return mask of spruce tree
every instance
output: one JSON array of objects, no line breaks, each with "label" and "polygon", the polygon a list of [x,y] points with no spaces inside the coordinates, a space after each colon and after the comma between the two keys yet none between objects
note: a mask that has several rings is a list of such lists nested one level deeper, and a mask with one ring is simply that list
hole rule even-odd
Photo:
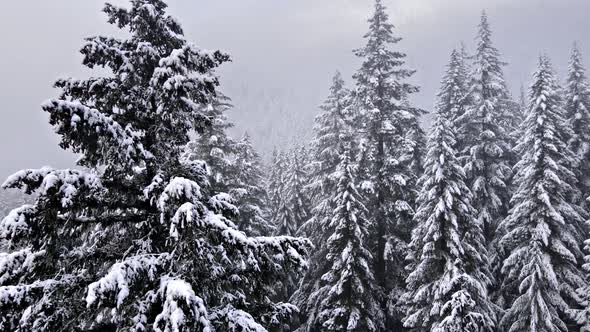
[{"label": "spruce tree", "polygon": [[321,112],[315,118],[314,137],[311,143],[311,161],[308,166],[310,180],[306,188],[315,203],[311,210],[310,232],[313,233],[316,229],[321,232],[321,224],[326,225],[326,220],[330,220],[334,205],[333,199],[338,180],[335,176],[343,152],[342,145],[350,139],[350,119],[348,114],[350,103],[350,91],[345,88],[345,83],[339,71],[333,77],[330,89],[330,94],[326,100],[320,107]]},{"label": "spruce tree", "polygon": [[286,162],[283,191],[283,201],[279,208],[278,218],[276,224],[278,228],[277,231],[279,235],[296,235],[300,228],[310,217],[310,202],[305,187],[308,175],[305,168],[307,159],[304,148],[300,146],[295,146],[289,152]]},{"label": "spruce tree", "polygon": [[339,170],[339,179],[335,201],[336,207],[334,211],[330,226],[334,231],[327,241],[328,252],[326,259],[331,268],[321,278],[326,284],[327,289],[321,304],[319,315],[311,325],[316,328],[310,331],[384,331],[384,318],[378,300],[378,295],[371,265],[372,256],[367,246],[368,226],[367,211],[355,186],[355,174],[349,152],[345,152]]},{"label": "spruce tree", "polygon": [[339,167],[344,152],[343,148],[344,144],[348,144],[351,138],[349,115],[350,97],[350,91],[344,87],[344,81],[338,71],[333,78],[329,96],[320,107],[321,112],[315,118],[314,137],[311,143],[312,161],[309,166],[310,172],[310,182],[306,187],[314,203],[311,212],[311,218],[300,228],[314,243],[314,251],[310,261],[309,267],[297,291],[293,296],[292,301],[300,308],[303,319],[301,330],[306,331],[313,331],[316,325],[321,302],[325,297],[329,288],[321,278],[331,267],[331,263],[325,259],[328,254],[327,240],[334,232],[334,228],[330,227],[333,212],[336,207],[336,196],[339,178]]},{"label": "spruce tree", "polygon": [[215,100],[218,88],[215,69],[230,58],[222,52],[201,50],[186,40],[178,22],[166,13],[166,4],[160,0],[132,0],[129,9],[107,4],[104,9],[110,23],[128,32],[123,39],[101,36],[88,38],[81,51],[84,65],[90,68],[103,67],[109,74],[84,80],[62,79],[55,84],[61,91],[59,97],[45,102],[42,107],[61,139],[60,146],[79,154],[79,169],[54,169],[49,167],[19,171],[4,182],[3,188],[19,188],[38,195],[32,203],[13,210],[0,224],[0,237],[9,242],[9,252],[0,254],[0,331],[262,331],[279,328],[297,310],[293,305],[269,299],[270,289],[277,281],[306,265],[303,256],[309,244],[306,240],[288,237],[247,237],[217,211],[233,208],[224,195],[209,196],[207,177],[203,162],[180,160],[191,131],[204,131],[211,123],[202,108]]},{"label": "spruce tree", "polygon": [[458,53],[453,50],[447,72],[443,79],[435,114],[435,120],[429,140],[424,175],[420,178],[421,192],[418,200],[419,204],[414,220],[417,227],[413,230],[408,257],[410,263],[408,268],[411,272],[407,280],[407,291],[402,298],[407,313],[403,323],[405,327],[418,331],[446,331],[450,332],[469,331],[494,331],[496,318],[493,306],[487,294],[487,287],[491,281],[486,248],[482,230],[478,221],[474,218],[475,212],[471,204],[471,193],[465,182],[465,176],[455,149],[455,128],[453,119],[462,107],[463,97],[459,79]]},{"label": "spruce tree", "polygon": [[[441,91],[438,96],[439,101],[437,105],[438,109],[442,107],[446,108],[445,113],[453,126],[457,125],[458,119],[462,117],[466,110],[470,105],[467,100],[469,96],[468,85],[469,85],[465,60],[463,59],[466,56],[456,50],[452,50],[449,63],[444,78],[443,76]],[[459,146],[454,147],[458,148]]]},{"label": "spruce tree", "polygon": [[269,175],[266,182],[266,190],[267,194],[266,197],[270,220],[272,221],[276,220],[279,208],[283,199],[284,180],[286,168],[283,153],[275,147],[273,150],[270,165],[266,168]]},{"label": "spruce tree", "polygon": [[565,116],[569,126],[573,132],[570,138],[568,136],[568,145],[575,155],[578,161],[577,167],[578,175],[578,187],[582,195],[575,199],[587,209],[590,207],[586,199],[590,194],[590,90],[582,61],[582,57],[578,47],[574,45],[571,56],[568,75],[565,90]]},{"label": "spruce tree", "polygon": [[[375,278],[382,296],[380,301],[384,310],[388,303],[387,294],[392,299],[398,298],[404,286],[405,275],[403,259],[406,245],[409,240],[415,193],[415,183],[418,175],[413,173],[409,163],[414,160],[407,158],[405,136],[407,128],[416,128],[421,111],[408,105],[407,99],[419,89],[406,81],[415,72],[405,67],[405,54],[389,48],[401,40],[393,34],[393,28],[381,0],[375,0],[375,12],[369,20],[369,32],[365,35],[366,45],[354,53],[363,60],[361,67],[354,76],[356,82],[355,101],[358,117],[355,121],[355,131],[361,132],[359,158],[361,187],[366,194],[364,200],[369,211],[371,249],[374,257]],[[388,329],[400,328],[401,314],[394,306],[389,312],[387,325]]]},{"label": "spruce tree", "polygon": [[209,175],[210,189],[213,194],[227,193],[228,189],[228,184],[236,180],[231,178],[237,171],[232,160],[235,153],[236,143],[232,138],[227,135],[227,130],[233,127],[233,124],[227,119],[226,112],[232,107],[230,99],[226,96],[219,94],[213,101],[203,107],[202,112],[210,123],[210,125],[200,130],[192,141],[188,143],[183,158],[189,161],[201,160],[205,162]]},{"label": "spruce tree", "polygon": [[298,226],[295,220],[289,199],[287,194],[289,190],[288,177],[288,172],[290,165],[288,154],[280,151],[273,152],[273,161],[271,167],[271,172],[268,184],[268,197],[271,214],[271,222],[275,230],[275,235],[291,235],[297,233]]},{"label": "spruce tree", "polygon": [[[520,116],[522,120],[521,123],[522,124],[526,118],[527,106],[528,104],[525,89],[523,85],[521,85],[520,89],[519,98],[519,102]],[[518,127],[520,128],[519,129],[523,126],[522,125]]]},{"label": "spruce tree", "polygon": [[492,45],[490,25],[484,12],[479,26],[478,43],[472,68],[470,87],[470,96],[471,104],[459,119],[461,140],[461,154],[467,177],[467,183],[471,190],[474,197],[472,203],[477,213],[476,218],[483,227],[486,242],[490,245],[495,238],[498,224],[506,214],[509,195],[507,182],[510,178],[510,157],[509,152],[511,148],[506,126],[507,116],[510,112],[507,102],[507,93],[502,68],[504,64],[499,58],[499,51]]},{"label": "spruce tree", "polygon": [[579,267],[582,257],[580,246],[581,227],[585,217],[570,199],[575,191],[575,174],[571,171],[576,159],[564,140],[570,133],[564,114],[563,106],[554,74],[547,57],[542,56],[530,90],[528,115],[523,125],[523,134],[517,146],[517,153],[522,157],[515,167],[516,191],[512,197],[510,214],[501,224],[505,233],[500,242],[504,250],[510,254],[504,261],[502,272],[504,277],[502,288],[507,297],[507,308],[501,323],[502,330],[515,332],[534,331],[542,332],[571,331],[576,329],[572,309],[577,309],[579,300],[575,292],[585,282]]},{"label": "spruce tree", "polygon": [[274,232],[274,228],[268,219],[268,213],[266,205],[266,191],[263,185],[264,177],[261,158],[252,145],[251,138],[246,132],[238,143],[237,141],[234,150],[235,156],[233,161],[235,172],[232,176],[235,180],[229,184],[232,184],[229,193],[235,201],[238,212],[235,221],[239,229],[252,236],[270,235]]}]

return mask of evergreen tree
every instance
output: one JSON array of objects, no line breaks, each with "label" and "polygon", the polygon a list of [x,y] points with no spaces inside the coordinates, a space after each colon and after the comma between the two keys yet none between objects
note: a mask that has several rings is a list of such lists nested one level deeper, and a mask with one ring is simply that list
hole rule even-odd
[{"label": "evergreen tree", "polygon": [[[338,71],[333,78],[329,96],[320,107],[321,113],[316,116],[314,129],[315,135],[311,144],[312,161],[309,166],[310,182],[306,187],[315,203],[312,209],[312,223],[325,224],[331,217],[334,207],[333,199],[338,180],[335,176],[343,152],[342,147],[345,142],[349,141],[350,135],[350,121],[347,113],[350,105],[350,92],[346,87],[341,75]],[[316,228],[315,225],[310,227]]]},{"label": "evergreen tree", "polygon": [[289,152],[287,159],[287,166],[284,180],[283,195],[284,199],[279,209],[279,213],[277,223],[278,227],[277,231],[285,233],[277,233],[281,235],[295,235],[299,230],[300,226],[310,218],[310,202],[305,189],[308,175],[305,170],[306,162],[306,156],[304,148],[295,146]]},{"label": "evergreen tree", "polygon": [[446,108],[445,113],[449,118],[448,119],[454,127],[458,123],[458,119],[462,117],[466,110],[470,105],[467,101],[469,96],[468,85],[469,85],[466,66],[464,59],[465,55],[453,49],[450,56],[450,60],[444,77],[442,81],[442,86],[441,91],[438,96],[439,102],[438,100],[437,108]]},{"label": "evergreen tree", "polygon": [[202,161],[181,161],[181,154],[193,130],[204,131],[210,122],[202,107],[215,99],[218,83],[214,68],[229,60],[229,56],[218,51],[203,51],[187,41],[178,22],[166,13],[166,5],[160,0],[133,0],[129,9],[107,4],[104,9],[110,23],[129,32],[127,39],[100,36],[88,38],[82,50],[83,64],[90,68],[105,67],[109,75],[83,80],[67,79],[56,81],[61,95],[42,105],[61,140],[60,146],[80,154],[79,169],[60,170],[49,168],[19,171],[5,181],[3,188],[19,188],[38,195],[32,204],[15,209],[0,224],[0,237],[9,241],[9,252],[0,254],[0,331],[262,331],[279,328],[296,310],[293,305],[269,300],[270,289],[277,281],[305,266],[304,255],[309,244],[306,240],[288,237],[249,238],[217,212],[234,208],[223,195],[208,196],[206,173]]},{"label": "evergreen tree", "polygon": [[458,52],[460,57],[461,71],[461,76],[467,79],[472,69],[470,65],[471,61],[473,60],[473,56],[471,55],[470,54],[466,47],[464,42],[460,42],[460,49]]},{"label": "evergreen tree", "polygon": [[[528,106],[527,108],[528,103],[524,86],[522,85],[521,84],[519,98],[519,102],[520,116],[522,120],[521,123],[522,124],[526,118],[526,113]],[[518,127],[520,128],[519,129],[523,126],[522,125]]]},{"label": "evergreen tree", "polygon": [[523,127],[523,135],[518,144],[517,151],[521,158],[515,167],[517,189],[511,200],[512,207],[509,215],[501,225],[505,233],[500,243],[509,256],[505,259],[502,271],[504,278],[502,288],[507,295],[507,309],[501,323],[502,330],[515,332],[524,331],[571,331],[576,329],[572,310],[578,307],[578,297],[574,291],[585,283],[578,264],[581,260],[580,237],[585,216],[569,199],[575,191],[575,175],[570,169],[576,162],[564,139],[570,134],[564,114],[561,97],[548,57],[540,57],[539,70],[535,73],[530,95],[530,105]]},{"label": "evergreen tree", "polygon": [[575,155],[578,161],[577,167],[578,173],[578,187],[582,195],[576,198],[576,201],[583,204],[587,209],[590,207],[585,199],[590,196],[590,94],[590,90],[582,61],[581,53],[575,44],[574,44],[569,67],[569,73],[566,84],[565,93],[565,116],[569,126],[573,131],[571,137],[568,137],[568,145]]},{"label": "evergreen tree", "polygon": [[443,79],[435,116],[435,121],[429,141],[425,172],[420,181],[422,188],[419,198],[419,207],[415,216],[416,227],[413,232],[409,256],[410,264],[408,268],[411,272],[407,280],[407,291],[402,298],[407,310],[403,326],[420,331],[476,332],[485,331],[494,331],[496,318],[493,306],[487,295],[487,287],[491,282],[484,237],[480,225],[474,217],[475,211],[471,204],[471,193],[465,182],[465,176],[455,149],[455,130],[453,119],[462,106],[463,97],[459,88],[458,53],[453,50],[446,75]]},{"label": "evergreen tree", "polygon": [[[381,305],[385,309],[387,302],[386,294],[390,294],[390,299],[397,299],[404,286],[405,275],[403,258],[405,254],[406,245],[409,240],[415,193],[415,183],[418,175],[413,173],[409,164],[413,158],[407,158],[407,144],[405,135],[407,128],[417,128],[418,118],[422,111],[408,105],[407,99],[419,89],[405,81],[415,72],[405,68],[405,54],[388,48],[401,40],[393,35],[393,28],[381,0],[375,0],[375,12],[369,20],[369,32],[365,35],[366,45],[354,53],[363,60],[361,67],[354,76],[356,83],[355,97],[358,117],[355,121],[355,130],[362,133],[358,162],[360,166],[361,187],[366,194],[365,200],[369,213],[368,217],[371,227],[369,240],[372,244],[372,252],[374,257],[375,277],[379,287]],[[401,313],[393,307],[388,316],[387,329],[399,329],[401,324]]]},{"label": "evergreen tree", "polygon": [[[412,185],[408,188],[414,189],[409,191],[408,198],[407,197],[408,202],[415,202],[417,198],[418,192],[415,188],[419,177],[420,177],[424,170],[424,166],[423,164],[426,152],[426,135],[417,117],[405,124],[406,126],[400,147],[399,153],[400,157],[398,158],[400,163],[409,167],[409,178]],[[403,101],[403,107],[411,113],[409,114],[420,114],[425,113],[420,109],[413,107],[407,97]]]},{"label": "evergreen tree", "polygon": [[247,133],[235,144],[235,159],[234,163],[236,172],[231,178],[235,178],[235,182],[231,184],[230,194],[236,201],[236,206],[239,212],[235,219],[239,229],[252,236],[270,235],[274,232],[274,228],[267,218],[268,214],[266,206],[266,192],[263,183],[264,176],[260,157],[253,147],[250,137]]},{"label": "evergreen tree", "polygon": [[271,167],[271,172],[268,184],[268,194],[269,204],[271,211],[271,220],[272,224],[275,228],[275,235],[284,235],[295,234],[298,229],[296,224],[294,221],[293,213],[287,197],[288,186],[287,182],[288,174],[289,161],[285,153],[276,150],[273,154],[273,161]]},{"label": "evergreen tree", "polygon": [[577,294],[579,295],[582,308],[577,313],[576,321],[581,327],[580,332],[590,332],[590,283],[587,281],[590,280],[590,239],[586,239],[584,242],[584,250],[586,255],[584,256],[582,268],[586,278],[586,282],[577,289]]},{"label": "evergreen tree", "polygon": [[324,103],[320,106],[321,112],[315,118],[315,136],[312,142],[312,161],[310,165],[310,183],[307,188],[314,203],[311,213],[311,217],[302,227],[302,231],[311,239],[315,246],[308,270],[292,300],[300,309],[304,320],[302,330],[311,332],[316,327],[321,301],[325,298],[329,288],[321,278],[331,268],[331,262],[325,260],[328,254],[327,240],[334,233],[334,229],[330,227],[333,212],[336,207],[336,196],[339,178],[339,167],[342,158],[344,144],[349,142],[351,137],[348,113],[350,91],[344,87],[344,81],[338,71],[333,78],[330,94]]},{"label": "evergreen tree", "polygon": [[473,194],[472,204],[477,212],[476,217],[478,223],[483,225],[484,236],[488,245],[495,239],[498,223],[506,214],[509,197],[507,182],[510,177],[510,139],[506,130],[507,115],[509,111],[506,99],[507,93],[503,76],[502,66],[505,64],[499,60],[499,52],[492,44],[490,27],[484,12],[479,26],[478,41],[471,77],[470,96],[471,104],[459,119],[461,139],[461,153],[467,177],[467,183]]},{"label": "evergreen tree", "polygon": [[327,285],[325,296],[321,303],[320,312],[313,325],[317,327],[311,331],[383,331],[383,324],[384,318],[378,300],[375,282],[371,266],[372,257],[366,242],[368,231],[367,211],[356,188],[354,171],[350,158],[350,153],[345,152],[339,170],[340,176],[335,200],[336,205],[330,227],[334,229],[334,233],[329,237],[327,244],[328,252],[326,259],[331,266],[328,272],[323,275],[322,279]]},{"label": "evergreen tree", "polygon": [[283,199],[284,179],[284,175],[286,170],[286,166],[284,160],[283,153],[275,147],[272,153],[272,158],[269,166],[267,170],[269,173],[266,183],[267,201],[267,205],[269,210],[270,220],[276,220],[276,215],[277,217],[279,207]]},{"label": "evergreen tree", "polygon": [[230,99],[223,95],[219,94],[213,101],[205,106],[202,112],[211,124],[199,131],[195,139],[188,143],[183,158],[189,161],[202,160],[206,164],[209,176],[211,194],[228,193],[228,184],[236,180],[231,177],[238,171],[235,166],[232,160],[236,147],[236,143],[232,138],[227,135],[227,130],[233,127],[233,124],[227,119],[226,112],[232,107]]}]

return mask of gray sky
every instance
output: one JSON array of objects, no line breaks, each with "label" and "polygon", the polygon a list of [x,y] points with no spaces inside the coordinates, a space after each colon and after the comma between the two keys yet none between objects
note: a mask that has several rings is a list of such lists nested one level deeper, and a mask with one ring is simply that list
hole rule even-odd
[{"label": "gray sky", "polygon": [[[304,135],[311,125],[318,105],[325,98],[333,72],[340,69],[348,81],[359,64],[351,51],[363,45],[362,36],[367,30],[366,20],[372,9],[372,0],[169,0],[170,10],[181,22],[189,39],[204,48],[220,48],[231,53],[234,60],[220,71],[224,90],[233,100],[236,106],[231,115],[237,125],[236,133],[248,130],[261,150],[266,151],[275,143],[281,144],[290,140],[292,135]],[[86,77],[91,73],[81,66],[78,50],[84,37],[116,31],[106,23],[101,10],[104,0],[20,0],[4,1],[0,15],[0,152],[0,179],[21,168],[35,168],[45,165],[64,167],[72,165],[75,158],[71,153],[61,151],[57,145],[58,140],[39,106],[41,102],[57,94],[51,87],[56,78],[65,76]],[[408,54],[408,63],[418,71],[413,80],[423,88],[413,101],[425,109],[431,108],[451,49],[463,41],[471,50],[481,9],[487,9],[494,33],[494,41],[509,65],[505,70],[509,85],[516,93],[521,83],[527,83],[541,51],[548,53],[563,78],[572,42],[577,40],[584,54],[590,54],[590,21],[586,18],[590,10],[589,0],[385,0],[398,35],[404,38],[398,47]],[[124,0],[113,0],[117,4],[126,4]]]}]

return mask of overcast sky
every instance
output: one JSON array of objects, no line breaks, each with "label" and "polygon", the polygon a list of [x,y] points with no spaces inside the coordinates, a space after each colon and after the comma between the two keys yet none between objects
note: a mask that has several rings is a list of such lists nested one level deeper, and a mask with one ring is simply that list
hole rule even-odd
[{"label": "overcast sky", "polygon": [[[275,143],[282,143],[294,135],[304,135],[311,124],[318,105],[326,95],[333,72],[340,69],[348,82],[359,63],[351,51],[363,45],[362,36],[367,30],[366,20],[372,9],[372,0],[169,0],[170,10],[181,22],[189,39],[204,48],[227,50],[234,59],[221,70],[223,89],[234,101],[235,109],[231,115],[237,125],[236,133],[247,130],[253,135],[258,146],[265,151]],[[84,37],[116,31],[106,23],[101,10],[104,0],[5,0],[0,11],[0,144],[0,178],[22,168],[35,168],[45,165],[64,167],[72,165],[74,157],[57,146],[58,141],[39,106],[43,101],[57,94],[51,87],[56,78],[65,76],[84,77],[91,74],[80,65],[81,58],[78,52]],[[506,77],[513,91],[517,91],[521,83],[527,83],[540,52],[549,53],[560,75],[564,76],[572,43],[577,40],[584,54],[590,53],[590,19],[590,0],[385,0],[398,35],[404,38],[398,48],[407,53],[409,65],[418,70],[413,80],[423,88],[413,101],[424,109],[430,109],[451,49],[463,41],[471,50],[481,10],[487,10],[494,33],[494,41],[507,62]],[[127,1],[117,0],[112,3],[124,5]]]}]

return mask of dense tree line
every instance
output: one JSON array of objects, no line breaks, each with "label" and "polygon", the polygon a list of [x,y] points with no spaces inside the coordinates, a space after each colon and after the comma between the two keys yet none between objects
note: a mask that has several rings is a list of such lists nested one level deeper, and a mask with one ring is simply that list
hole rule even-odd
[{"label": "dense tree line", "polygon": [[[310,144],[313,159],[308,169],[309,185],[303,188],[313,200],[310,219],[298,230],[316,245],[308,269],[291,299],[301,309],[299,331],[582,331],[589,328],[588,238],[588,154],[590,143],[588,120],[589,89],[579,49],[574,46],[565,87],[560,86],[547,56],[541,56],[528,93],[522,86],[518,102],[513,99],[503,73],[504,62],[493,42],[492,30],[485,12],[481,16],[473,54],[468,54],[464,44],[452,51],[434,110],[428,139],[420,128],[418,118],[424,112],[412,106],[409,97],[419,89],[408,82],[413,72],[404,66],[405,55],[396,48],[397,38],[381,0],[376,0],[364,47],[354,52],[363,59],[361,67],[353,77],[355,87],[347,89],[340,74],[335,75],[329,95],[316,119],[315,137]],[[340,217],[337,184],[343,173],[343,164],[355,171],[347,172],[359,189],[352,195],[361,207],[357,210],[348,202],[349,211],[354,211],[360,228],[343,235],[338,232],[351,224]],[[354,278],[355,286],[348,289],[353,300],[346,302],[334,299],[334,285],[342,292],[341,278]],[[367,269],[343,270],[343,261],[331,259],[333,251],[343,253],[351,267],[362,257]],[[343,249],[339,246],[351,236],[360,244]],[[340,306],[337,319],[332,314],[336,304]]]},{"label": "dense tree line", "polygon": [[361,61],[349,88],[340,73],[334,74],[327,99],[320,105],[311,142],[295,141],[291,147],[276,149],[265,164],[247,133],[237,140],[229,136],[231,99],[222,93],[216,69],[231,58],[223,52],[202,50],[185,39],[180,23],[167,14],[163,0],[132,0],[129,9],[106,4],[107,21],[128,32],[127,39],[103,36],[88,38],[81,50],[85,67],[105,67],[111,74],[84,80],[66,79],[55,83],[62,93],[42,106],[61,139],[60,146],[80,154],[78,169],[32,169],[16,172],[2,186],[33,194],[28,203],[11,211],[0,223],[0,331],[294,331],[547,332],[590,331],[590,236],[588,227],[590,184],[590,89],[578,46],[573,47],[566,83],[562,87],[547,55],[540,56],[528,92],[522,87],[515,101],[502,72],[506,64],[495,45],[487,14],[482,14],[472,55],[461,42],[450,54],[427,135],[419,119],[428,112],[412,105],[412,95],[418,92],[394,27],[381,0],[375,0],[363,46],[353,52]]}]

